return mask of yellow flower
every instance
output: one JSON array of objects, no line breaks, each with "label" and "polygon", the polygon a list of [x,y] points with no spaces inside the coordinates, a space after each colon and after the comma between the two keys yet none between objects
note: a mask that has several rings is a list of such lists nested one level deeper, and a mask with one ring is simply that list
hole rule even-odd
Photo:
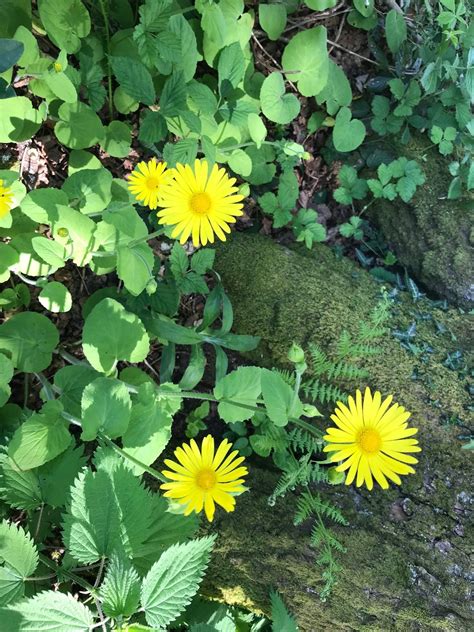
[{"label": "yellow flower", "polygon": [[186,505],[185,516],[193,512],[200,513],[204,509],[208,520],[213,521],[216,503],[221,506],[228,512],[232,512],[235,507],[235,496],[245,491],[243,477],[248,474],[247,468],[238,466],[244,461],[244,457],[237,457],[238,451],[229,452],[231,445],[227,440],[223,440],[215,453],[214,446],[214,439],[210,434],[203,439],[201,450],[192,438],[189,445],[185,443],[174,452],[179,463],[166,459],[165,464],[174,471],[162,471],[163,475],[172,481],[160,486],[166,490],[164,496],[175,499],[180,503]]},{"label": "yellow flower", "polygon": [[391,405],[393,396],[388,396],[383,402],[379,391],[372,396],[370,389],[366,388],[364,397],[358,389],[355,398],[349,396],[348,407],[339,401],[335,412],[331,417],[337,427],[328,428],[324,439],[330,443],[324,449],[324,452],[335,452],[330,458],[331,462],[343,461],[336,469],[341,472],[349,469],[345,483],[350,486],[357,474],[356,486],[361,486],[364,482],[370,491],[373,487],[373,477],[384,490],[388,488],[387,478],[397,484],[402,484],[399,475],[415,473],[411,465],[419,461],[408,453],[421,452],[417,439],[410,438],[419,431],[415,428],[409,428],[407,422],[411,414],[398,404]]},{"label": "yellow flower", "polygon": [[159,163],[153,158],[147,163],[143,161],[138,164],[136,168],[129,177],[129,181],[128,188],[138,201],[152,209],[156,209],[158,205],[158,200],[164,186],[172,180],[172,171],[166,169],[167,164],[165,162]]},{"label": "yellow flower", "polygon": [[4,186],[4,181],[0,179],[0,219],[7,215],[10,211],[13,206],[13,194],[9,186]]},{"label": "yellow flower", "polygon": [[178,238],[183,245],[191,235],[195,247],[208,242],[214,243],[214,234],[224,242],[226,239],[225,233],[231,233],[229,225],[236,221],[236,217],[242,215],[242,195],[237,194],[238,188],[234,186],[236,182],[235,178],[229,178],[225,170],[215,164],[210,171],[206,160],[195,160],[193,169],[190,165],[177,164],[174,173],[174,181],[164,188],[158,205],[164,208],[158,214],[160,224],[176,226],[171,234],[172,238]]}]

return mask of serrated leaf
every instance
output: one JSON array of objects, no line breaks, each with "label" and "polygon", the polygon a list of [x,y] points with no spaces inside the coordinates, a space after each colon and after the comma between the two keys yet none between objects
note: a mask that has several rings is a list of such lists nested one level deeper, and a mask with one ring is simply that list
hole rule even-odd
[{"label": "serrated leaf", "polygon": [[213,545],[215,540],[215,536],[209,536],[184,544],[175,545],[169,548],[152,567],[143,581],[141,593],[141,603],[144,610],[147,623],[153,627],[162,628],[174,621],[189,603],[197,591],[208,563]]},{"label": "serrated leaf", "polygon": [[33,574],[38,564],[38,555],[37,550],[30,536],[26,534],[22,528],[13,525],[4,520],[0,525],[0,565],[0,606],[15,601],[24,594],[24,580],[28,577]]},{"label": "serrated leaf", "polygon": [[166,81],[161,92],[159,104],[162,115],[166,117],[170,117],[178,115],[180,111],[186,109],[186,98],[187,92],[185,79],[182,71],[175,71]]},{"label": "serrated leaf", "polygon": [[273,592],[270,594],[271,602],[271,608],[272,630],[274,632],[298,632],[298,627],[294,619],[287,609],[283,601],[277,592]]},{"label": "serrated leaf", "polygon": [[244,55],[240,43],[236,42],[226,47],[221,51],[218,64],[219,92],[223,98],[228,96],[239,84],[243,77],[245,69],[245,64]]},{"label": "serrated leaf", "polygon": [[148,536],[150,528],[151,514],[149,495],[138,478],[134,476],[130,469],[121,464],[111,471],[100,469],[94,473],[89,468],[79,475],[71,491],[71,500],[63,519],[63,539],[71,554],[78,562],[89,564],[96,562],[103,556],[108,557],[114,552],[122,552],[129,557],[133,557],[134,552]]},{"label": "serrated leaf", "polygon": [[40,487],[36,470],[21,471],[16,464],[6,455],[0,455],[0,497],[10,506],[14,508],[28,510],[33,510],[39,507],[43,501],[42,492]]},{"label": "serrated leaf", "polygon": [[41,490],[42,498],[45,503],[53,507],[61,507],[65,505],[70,495],[70,489],[79,472],[87,462],[82,445],[76,448],[72,444],[68,449],[52,460],[35,470]]},{"label": "serrated leaf", "polygon": [[116,56],[112,56],[110,59],[113,71],[120,85],[127,94],[134,99],[146,105],[153,105],[156,99],[156,95],[151,74],[144,64],[137,60],[132,60],[128,57]]},{"label": "serrated leaf", "polygon": [[103,610],[106,616],[115,618],[118,617],[129,617],[133,615],[138,608],[140,596],[140,579],[136,571],[128,559],[114,553],[107,568],[103,583],[100,588],[100,596],[102,600]]},{"label": "serrated leaf", "polygon": [[71,595],[55,591],[45,591],[17,605],[0,610],[0,617],[6,629],[18,632],[36,632],[50,630],[57,632],[90,632],[94,622],[94,616],[90,610]]}]

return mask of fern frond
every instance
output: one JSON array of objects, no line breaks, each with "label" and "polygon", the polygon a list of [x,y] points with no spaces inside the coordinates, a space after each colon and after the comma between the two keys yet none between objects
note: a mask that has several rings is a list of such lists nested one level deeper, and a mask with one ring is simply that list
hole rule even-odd
[{"label": "fern frond", "polygon": [[307,431],[298,427],[294,427],[289,433],[289,440],[291,449],[296,452],[311,454],[321,451],[322,445],[322,441]]},{"label": "fern frond", "polygon": [[318,402],[322,404],[331,403],[339,401],[346,401],[347,395],[342,389],[335,385],[322,382],[317,378],[304,382],[301,389],[305,397],[312,402]]}]

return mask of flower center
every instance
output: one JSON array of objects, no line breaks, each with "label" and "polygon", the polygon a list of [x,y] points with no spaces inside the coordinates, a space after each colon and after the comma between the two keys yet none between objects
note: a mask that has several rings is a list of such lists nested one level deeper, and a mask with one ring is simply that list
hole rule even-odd
[{"label": "flower center", "polygon": [[200,193],[197,193],[192,196],[190,203],[191,208],[194,212],[202,214],[207,212],[210,208],[211,204],[211,200],[208,194],[204,192]]},{"label": "flower center", "polygon": [[213,470],[208,469],[204,469],[199,471],[196,478],[196,484],[202,489],[206,491],[212,489],[216,482],[216,476]]},{"label": "flower center", "polygon": [[153,190],[158,188],[160,183],[158,178],[151,176],[147,178],[146,183],[147,188]]},{"label": "flower center", "polygon": [[381,438],[379,432],[373,429],[363,429],[359,434],[357,439],[361,449],[366,453],[371,454],[379,451],[381,444]]}]

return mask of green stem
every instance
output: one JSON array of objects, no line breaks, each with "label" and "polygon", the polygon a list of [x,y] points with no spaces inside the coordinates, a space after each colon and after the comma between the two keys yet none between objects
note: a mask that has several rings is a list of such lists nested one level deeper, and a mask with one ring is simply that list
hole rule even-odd
[{"label": "green stem", "polygon": [[151,476],[157,480],[161,482],[168,482],[166,478],[158,471],[146,465],[140,461],[123,450],[108,437],[102,434],[98,434],[99,438],[103,440],[105,443],[124,458],[128,460],[144,470]]},{"label": "green stem", "polygon": [[63,575],[86,590],[94,596],[97,596],[97,591],[92,585],[82,578],[74,573],[65,569],[59,567],[47,557],[39,552],[39,559],[44,565],[53,570],[54,570],[56,575],[59,573]]},{"label": "green stem", "polygon": [[112,76],[110,60],[110,37],[109,22],[107,10],[105,3],[105,0],[99,0],[100,8],[102,13],[105,29],[106,42],[107,54],[107,65],[108,87],[108,100],[109,108],[110,118],[112,121],[114,117],[113,104],[112,81]]},{"label": "green stem", "polygon": [[160,236],[164,234],[164,228],[160,228],[155,231],[140,238],[133,240],[128,243],[128,247],[132,247],[139,244],[147,241],[156,237]]}]

